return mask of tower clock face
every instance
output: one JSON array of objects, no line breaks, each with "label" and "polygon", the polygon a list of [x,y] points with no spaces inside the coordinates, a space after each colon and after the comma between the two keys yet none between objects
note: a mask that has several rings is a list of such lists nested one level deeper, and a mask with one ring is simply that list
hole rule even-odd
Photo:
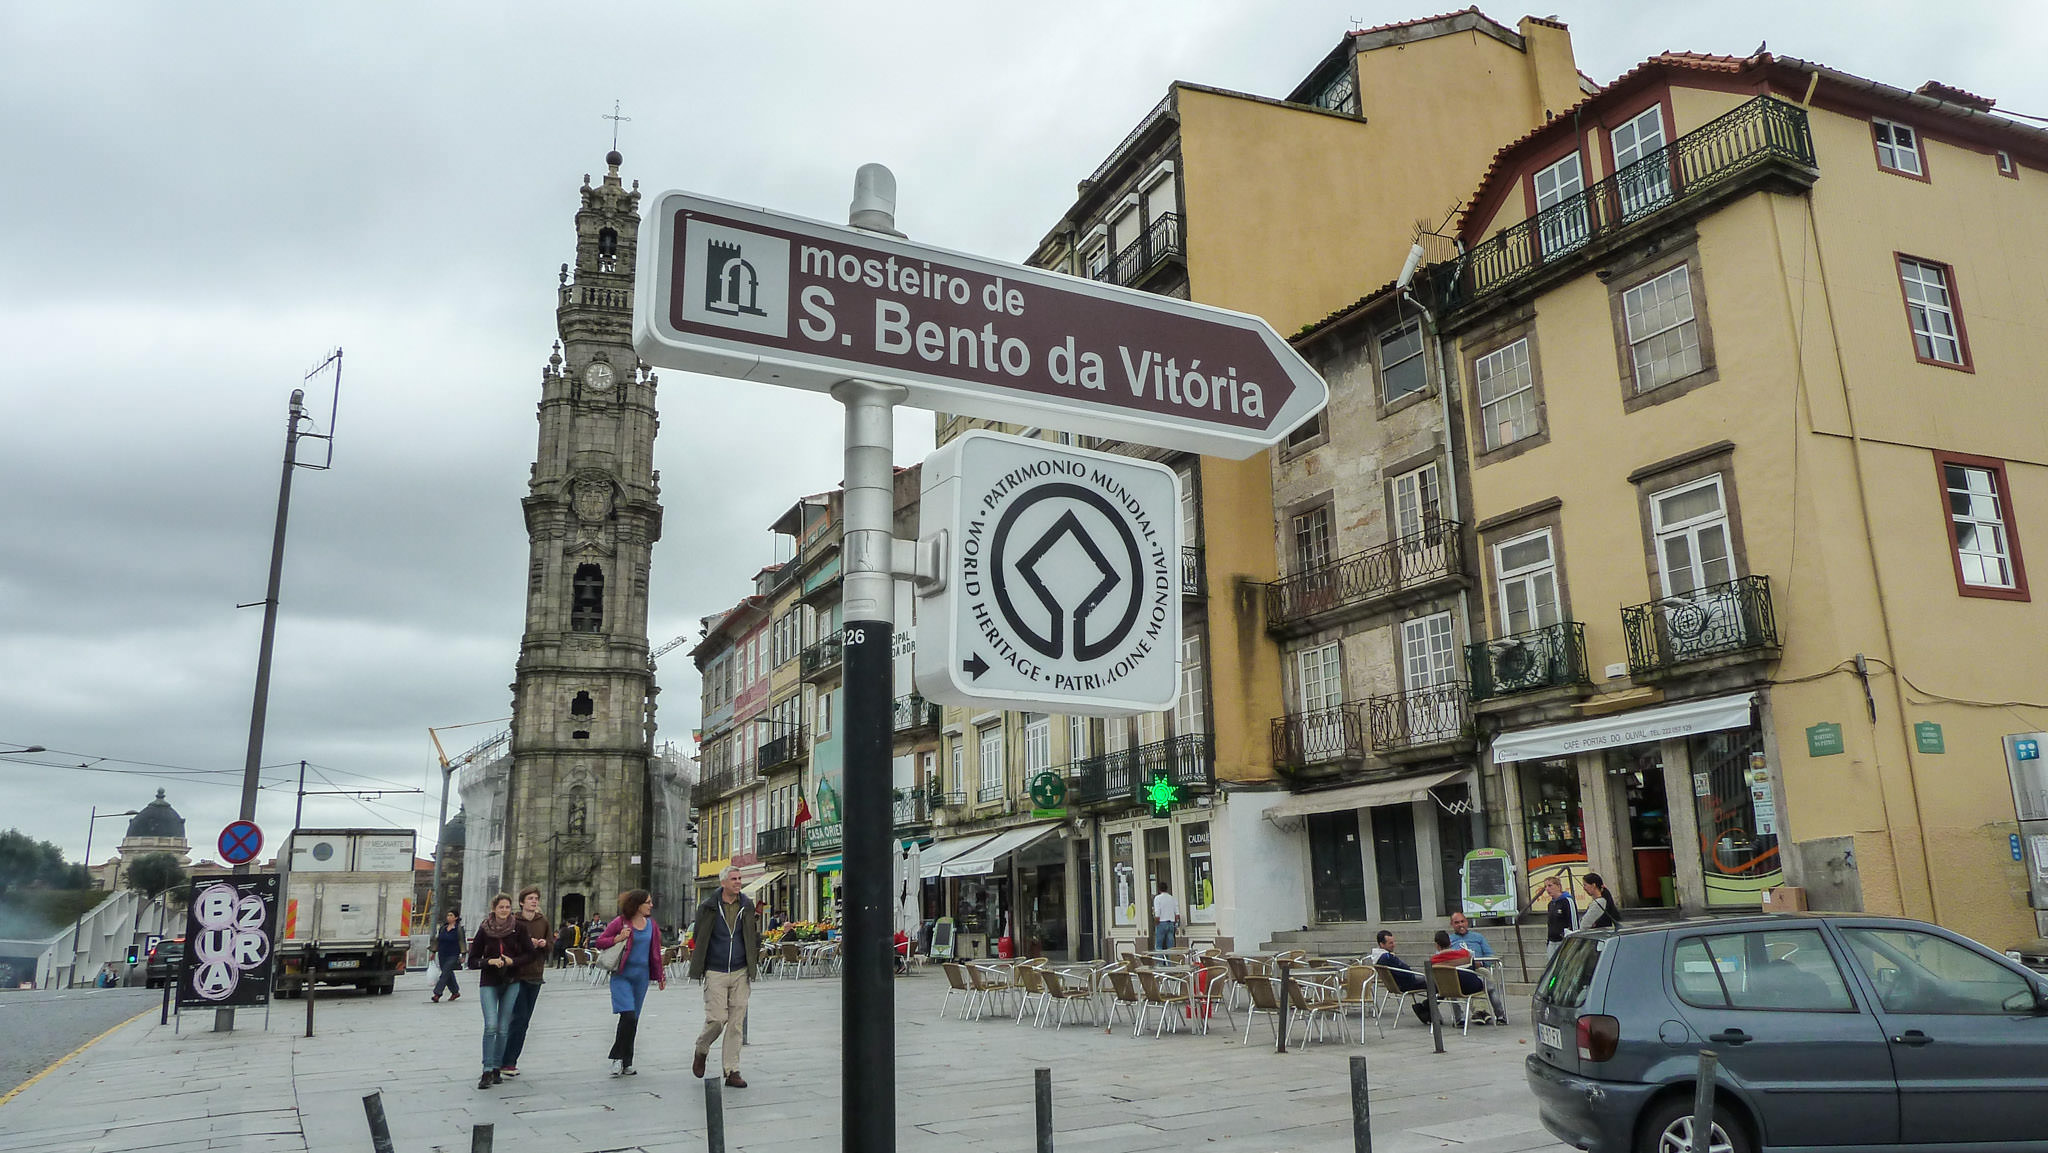
[{"label": "tower clock face", "polygon": [[602,363],[597,363],[590,366],[585,373],[585,384],[591,390],[601,392],[610,388],[613,382],[613,372],[609,365]]}]

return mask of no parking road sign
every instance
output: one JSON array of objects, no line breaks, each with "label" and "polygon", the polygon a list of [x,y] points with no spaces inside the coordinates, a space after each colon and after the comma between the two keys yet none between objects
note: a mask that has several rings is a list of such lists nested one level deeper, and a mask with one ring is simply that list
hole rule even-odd
[{"label": "no parking road sign", "polygon": [[263,843],[262,831],[253,821],[236,820],[225,827],[218,838],[217,847],[223,861],[233,865],[244,864],[254,860],[259,853]]},{"label": "no parking road sign", "polygon": [[1179,479],[1172,469],[1156,463],[975,430],[946,445],[927,459],[923,472],[920,536],[940,543],[942,582],[924,595],[914,667],[917,689],[928,699],[947,704],[991,704],[1101,717],[1166,709],[1177,699],[1181,635]]}]

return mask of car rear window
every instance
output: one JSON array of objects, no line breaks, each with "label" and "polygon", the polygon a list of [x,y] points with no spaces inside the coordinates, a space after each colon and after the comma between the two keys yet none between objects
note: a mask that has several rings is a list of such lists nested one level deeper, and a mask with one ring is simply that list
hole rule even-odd
[{"label": "car rear window", "polygon": [[1583,1006],[1607,938],[1570,937],[1565,940],[1539,980],[1537,995],[1549,1004],[1575,1009]]}]

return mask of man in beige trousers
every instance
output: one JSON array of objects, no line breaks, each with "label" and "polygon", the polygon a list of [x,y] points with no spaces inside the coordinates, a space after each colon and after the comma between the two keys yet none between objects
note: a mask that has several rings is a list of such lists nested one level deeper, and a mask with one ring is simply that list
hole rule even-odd
[{"label": "man in beige trousers", "polygon": [[722,1069],[726,1086],[745,1089],[747,1083],[738,1072],[747,1006],[758,963],[759,933],[754,903],[742,893],[741,870],[729,866],[721,875],[719,891],[700,905],[694,921],[689,975],[704,982],[705,1028],[696,1041],[692,1070],[695,1077],[703,1078],[710,1049],[723,1033]]}]

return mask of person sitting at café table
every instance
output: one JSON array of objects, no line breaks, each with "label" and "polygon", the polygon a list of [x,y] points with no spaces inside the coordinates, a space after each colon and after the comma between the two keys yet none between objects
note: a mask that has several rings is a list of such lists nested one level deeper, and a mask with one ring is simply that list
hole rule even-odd
[{"label": "person sitting at caf\u00e9 table", "polygon": [[[1424,979],[1392,951],[1396,943],[1393,932],[1383,929],[1376,934],[1376,946],[1369,955],[1370,962],[1375,965],[1386,966],[1391,972],[1398,992],[1425,991]],[[1417,1000],[1410,1005],[1419,1019],[1426,1024],[1429,1019],[1425,1002]]]},{"label": "person sitting at caf\u00e9 table", "polygon": [[[1449,936],[1452,946],[1464,948],[1474,959],[1480,961],[1499,957],[1481,931],[1471,927],[1469,918],[1463,911],[1451,914]],[[1494,1014],[1505,1024],[1506,1018],[1503,994],[1497,981],[1490,983],[1487,987]]]},{"label": "person sitting at caf\u00e9 table", "polygon": [[[1449,933],[1440,930],[1435,933],[1434,938],[1438,951],[1430,956],[1429,963],[1432,968],[1440,965],[1451,966],[1456,969],[1460,993],[1467,996],[1485,991],[1487,986],[1483,979],[1471,969],[1474,956],[1468,949],[1455,945]],[[1488,1020],[1483,1015],[1475,1020]]]}]

